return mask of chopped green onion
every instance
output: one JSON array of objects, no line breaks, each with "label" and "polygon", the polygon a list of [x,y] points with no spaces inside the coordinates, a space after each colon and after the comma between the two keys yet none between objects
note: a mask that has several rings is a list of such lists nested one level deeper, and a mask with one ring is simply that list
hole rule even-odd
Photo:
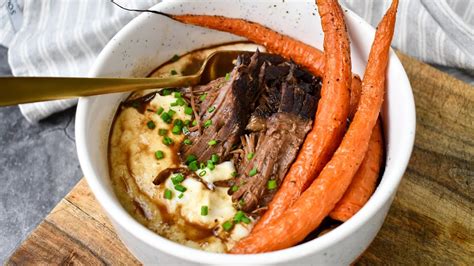
[{"label": "chopped green onion", "polygon": [[159,135],[162,136],[166,136],[168,131],[167,129],[159,129],[158,132]]},{"label": "chopped green onion", "polygon": [[171,70],[170,73],[172,75],[177,75],[177,71],[175,70]]},{"label": "chopped green onion", "polygon": [[234,224],[233,225],[232,221],[227,221],[223,223],[222,226],[225,231],[229,231],[233,228]]},{"label": "chopped green onion", "polygon": [[169,89],[165,89],[163,90],[162,91],[162,95],[165,96],[171,95],[172,91]]},{"label": "chopped green onion", "polygon": [[247,217],[245,216],[243,217],[242,217],[241,221],[246,224],[250,224],[251,220]]},{"label": "chopped green onion", "polygon": [[182,98],[182,94],[179,92],[174,92],[173,95],[175,98]]},{"label": "chopped green onion", "polygon": [[170,200],[172,199],[172,191],[168,189],[165,189],[164,194],[164,198]]},{"label": "chopped green onion", "polygon": [[206,99],[207,95],[207,93],[205,93],[203,94],[198,98],[202,101],[204,101]]},{"label": "chopped green onion", "polygon": [[245,215],[246,214],[242,211],[241,210],[237,211],[237,212],[234,217],[233,220],[235,223],[239,223]]},{"label": "chopped green onion", "polygon": [[212,154],[211,157],[211,161],[214,163],[218,163],[220,158],[219,157],[217,154]]},{"label": "chopped green onion", "polygon": [[213,139],[209,141],[208,144],[209,146],[213,146],[217,144],[217,141]]},{"label": "chopped green onion", "polygon": [[184,121],[184,125],[188,126],[191,122],[189,119],[187,119]]},{"label": "chopped green onion", "polygon": [[152,121],[148,121],[147,123],[147,127],[150,129],[154,129],[156,126],[154,122]]},{"label": "chopped green onion", "polygon": [[230,73],[226,73],[225,78],[226,81],[230,80]]},{"label": "chopped green onion", "polygon": [[238,175],[236,171],[232,172],[231,175],[232,177],[236,177]]},{"label": "chopped green onion", "polygon": [[181,192],[178,196],[179,199],[183,198],[184,194],[182,193]]},{"label": "chopped green onion", "polygon": [[175,103],[176,105],[181,106],[185,106],[187,104],[185,100],[181,98],[178,98]]},{"label": "chopped green onion", "polygon": [[244,200],[242,199],[240,199],[238,203],[239,203],[240,206],[244,206],[245,204]]},{"label": "chopped green onion", "polygon": [[233,192],[236,192],[239,188],[239,186],[235,185],[234,184],[231,188],[232,193]]},{"label": "chopped green onion", "polygon": [[198,123],[195,119],[192,123],[192,126],[196,126]]},{"label": "chopped green onion", "polygon": [[258,172],[257,168],[255,167],[249,171],[249,175],[250,177],[255,176]]},{"label": "chopped green onion", "polygon": [[173,140],[170,138],[166,136],[165,136],[162,141],[163,143],[164,144],[168,146],[172,144],[173,144]]},{"label": "chopped green onion", "polygon": [[201,216],[207,216],[208,214],[208,206],[204,205],[205,206],[201,206]]},{"label": "chopped green onion", "polygon": [[188,128],[189,127],[184,126],[183,128],[182,126],[182,130],[183,134],[187,135],[191,133],[190,132]]},{"label": "chopped green onion", "polygon": [[196,161],[191,161],[193,162],[189,163],[188,168],[192,171],[197,171],[198,169],[198,162]]},{"label": "chopped green onion", "polygon": [[176,119],[173,121],[173,125],[177,125],[181,127],[184,125],[183,121],[180,119]]},{"label": "chopped green onion", "polygon": [[188,189],[187,188],[180,184],[177,184],[174,186],[175,190],[176,190],[180,192],[184,192]]},{"label": "chopped green onion", "polygon": [[249,160],[253,159],[253,158],[255,154],[251,152],[251,154],[250,152],[247,156],[248,161]]},{"label": "chopped green onion", "polygon": [[192,143],[192,141],[188,139],[186,139],[182,142],[186,145],[191,145]]},{"label": "chopped green onion", "polygon": [[155,152],[155,156],[157,160],[158,159],[159,160],[164,158],[164,154],[163,151],[159,150]]},{"label": "chopped green onion", "polygon": [[171,180],[174,185],[176,185],[182,182],[183,180],[184,182],[185,177],[180,173],[176,174],[171,178]]},{"label": "chopped green onion", "polygon": [[178,61],[180,57],[178,57],[180,56],[176,54],[174,55],[173,56],[171,59],[172,62],[174,62]]},{"label": "chopped green onion", "polygon": [[163,107],[159,107],[157,111],[157,114],[160,115],[163,113],[164,109]]},{"label": "chopped green onion", "polygon": [[206,168],[206,164],[205,164],[201,162],[200,165],[200,167],[198,168],[202,169]]},{"label": "chopped green onion", "polygon": [[174,102],[169,105],[172,107],[178,106],[178,102]]},{"label": "chopped green onion", "polygon": [[204,127],[207,128],[212,125],[212,120],[207,120],[206,122],[205,120]]},{"label": "chopped green onion", "polygon": [[269,190],[273,190],[274,189],[277,187],[277,184],[276,180],[269,180],[267,183],[267,187]]},{"label": "chopped green onion", "polygon": [[192,162],[197,160],[197,156],[196,156],[192,154],[188,155],[186,159],[186,163],[188,164]]},{"label": "chopped green onion", "polygon": [[214,106],[212,106],[208,108],[208,112],[211,113],[214,111],[215,111],[216,107]]},{"label": "chopped green onion", "polygon": [[212,160],[208,160],[207,163],[207,168],[211,170],[211,171],[215,169],[215,166]]},{"label": "chopped green onion", "polygon": [[173,125],[172,132],[173,134],[178,135],[181,133],[181,129],[182,129],[180,126],[176,125],[174,127]]},{"label": "chopped green onion", "polygon": [[207,172],[204,170],[202,170],[199,174],[200,178],[201,177],[205,176]]},{"label": "chopped green onion", "polygon": [[160,117],[161,117],[161,118],[165,123],[170,124],[172,120],[172,116],[168,113],[167,112],[163,112]]},{"label": "chopped green onion", "polygon": [[175,114],[177,113],[173,110],[171,108],[168,112],[168,113],[171,117]]},{"label": "chopped green onion", "polygon": [[190,115],[194,114],[193,113],[193,111],[191,107],[190,106],[186,106],[184,109],[185,114]]}]

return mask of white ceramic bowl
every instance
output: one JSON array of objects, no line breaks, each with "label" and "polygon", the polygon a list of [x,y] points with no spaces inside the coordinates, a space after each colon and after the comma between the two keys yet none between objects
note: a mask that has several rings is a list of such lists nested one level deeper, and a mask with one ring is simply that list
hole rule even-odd
[{"label": "white ceramic bowl", "polygon": [[[109,178],[107,162],[107,141],[111,123],[119,103],[127,94],[114,94],[80,99],[77,111],[76,124],[76,137],[78,154],[82,169],[92,191],[114,225],[121,239],[133,254],[145,264],[161,263],[165,264],[194,263],[217,264],[264,264],[291,263],[342,264],[349,264],[359,256],[369,245],[381,227],[407,165],[413,147],[415,132],[415,110],[412,92],[404,69],[395,54],[391,50],[387,84],[387,91],[382,112],[384,124],[387,156],[385,171],[378,187],[368,202],[356,215],[336,229],[325,235],[303,244],[280,251],[255,255],[240,255],[214,254],[186,247],[161,237],[135,221],[122,207],[114,194]],[[98,57],[89,76],[145,76],[158,66],[175,54],[181,54],[199,48],[231,41],[241,40],[241,38],[228,34],[180,24],[162,16],[146,13],[139,16],[127,25],[111,40]],[[158,4],[153,9],[174,13],[217,14],[232,17],[239,17],[258,22],[278,31],[317,47],[322,48],[323,37],[318,13],[315,9],[314,0],[300,1],[257,1],[251,0],[229,1],[212,1],[172,0]],[[375,30],[349,10],[345,13],[351,41],[353,72],[363,74]]]}]

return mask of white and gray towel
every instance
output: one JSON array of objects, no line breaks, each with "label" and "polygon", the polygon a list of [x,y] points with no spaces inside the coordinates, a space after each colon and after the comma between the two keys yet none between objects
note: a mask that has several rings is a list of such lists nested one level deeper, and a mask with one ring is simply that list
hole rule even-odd
[{"label": "white and gray towel", "polygon": [[[9,63],[14,76],[85,76],[98,53],[117,31],[138,14],[121,10],[107,0],[0,0],[0,44],[9,48],[8,55]],[[393,46],[408,54],[428,63],[460,69],[474,75],[474,0],[400,0],[399,12]],[[375,26],[379,21],[392,0],[341,0],[342,4],[349,8]],[[23,114],[29,121],[36,122],[53,113],[75,105],[76,100],[67,100],[23,105],[19,106]],[[123,0],[118,2],[132,8],[147,9],[161,0]]]}]

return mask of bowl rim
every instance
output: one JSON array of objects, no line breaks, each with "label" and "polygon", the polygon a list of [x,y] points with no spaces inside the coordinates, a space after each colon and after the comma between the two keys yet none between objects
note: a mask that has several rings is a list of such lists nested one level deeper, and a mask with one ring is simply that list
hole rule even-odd
[{"label": "bowl rim", "polygon": [[[192,248],[179,244],[159,235],[142,225],[126,212],[118,200],[109,195],[106,189],[101,184],[87,155],[86,142],[87,123],[86,119],[87,109],[90,102],[89,98],[83,97],[79,99],[76,115],[76,125],[75,129],[77,150],[80,164],[88,184],[97,200],[111,219],[130,234],[150,246],[175,257],[188,261],[211,264],[222,263],[244,264],[242,263],[265,264],[283,262],[300,258],[334,245],[353,232],[358,230],[374,216],[387,202],[392,200],[407,166],[410,158],[414,143],[416,123],[415,107],[412,90],[404,69],[394,51],[390,49],[390,65],[402,70],[401,77],[397,82],[406,86],[411,97],[404,99],[411,110],[409,110],[410,117],[406,117],[406,137],[401,139],[401,145],[405,146],[403,153],[398,156],[399,160],[395,162],[398,166],[391,172],[384,172],[382,178],[387,179],[377,187],[374,193],[362,209],[350,219],[328,233],[305,243],[281,250],[266,253],[243,255],[213,253]],[[117,42],[109,41],[96,60],[88,76],[97,76],[105,65],[106,54],[111,52]],[[112,39],[122,38],[141,24],[146,22],[147,14],[141,14],[135,18],[121,29]],[[345,15],[356,19],[364,30],[372,34],[375,32],[374,28],[353,12],[348,10]],[[173,1],[164,1],[150,8],[155,10],[173,5]]]}]

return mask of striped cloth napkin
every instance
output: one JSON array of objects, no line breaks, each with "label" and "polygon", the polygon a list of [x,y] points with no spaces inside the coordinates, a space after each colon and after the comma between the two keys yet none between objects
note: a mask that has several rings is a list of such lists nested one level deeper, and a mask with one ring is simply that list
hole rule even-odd
[{"label": "striped cloth napkin", "polygon": [[[0,0],[0,44],[9,48],[8,60],[14,76],[85,76],[99,52],[115,33],[134,17],[137,13],[123,11],[106,0]],[[396,48],[427,63],[459,69],[474,76],[474,0],[400,0],[399,11],[393,45]],[[341,0],[341,4],[355,12],[375,27],[390,4],[391,0]],[[76,104],[75,100],[49,102],[20,105],[20,109],[28,121],[36,122],[55,112],[63,110]],[[147,9],[161,0],[123,0],[117,2],[132,8]]]}]

